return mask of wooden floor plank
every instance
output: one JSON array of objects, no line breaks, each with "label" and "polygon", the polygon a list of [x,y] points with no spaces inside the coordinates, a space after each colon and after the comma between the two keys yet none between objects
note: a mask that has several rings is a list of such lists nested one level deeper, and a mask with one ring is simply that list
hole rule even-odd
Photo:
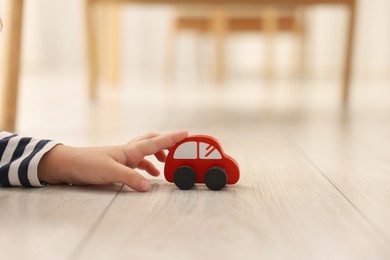
[{"label": "wooden floor plank", "polygon": [[131,259],[213,259],[217,258],[238,259],[287,259],[382,258],[389,255],[386,243],[366,221],[333,186],[308,163],[276,128],[252,128],[225,131],[223,139],[232,152],[241,164],[242,178],[239,184],[218,192],[208,191],[203,185],[191,191],[180,191],[173,185],[161,180],[156,182],[153,192],[146,194],[136,194],[123,190],[116,199],[79,256],[80,259],[105,259],[109,257]]},{"label": "wooden floor plank", "polygon": [[59,186],[50,186],[42,188],[27,189],[23,188],[0,188],[0,245],[1,259],[46,259],[65,259],[74,251],[77,246],[88,233],[96,221],[118,192],[121,186],[93,187]]},{"label": "wooden floor plank", "polygon": [[342,111],[329,110],[323,117],[317,118],[314,113],[303,121],[285,125],[288,133],[310,162],[321,170],[323,175],[341,191],[351,202],[378,230],[390,243],[390,225],[388,219],[390,219],[390,147],[390,113],[386,113],[369,110],[362,113],[357,111],[350,111],[346,113]]},{"label": "wooden floor plank", "polygon": [[269,86],[266,94],[256,83],[229,85],[223,90],[216,91],[216,86],[180,85],[170,94],[158,84],[132,83],[116,90],[105,88],[99,95],[101,100],[93,105],[86,103],[83,85],[73,77],[46,76],[35,80],[28,79],[28,87],[23,90],[21,125],[22,133],[48,138],[53,138],[65,143],[79,145],[99,145],[120,143],[146,131],[164,131],[187,128],[192,134],[203,133],[214,135],[220,139],[227,153],[237,158],[241,166],[242,176],[240,183],[220,192],[212,192],[202,187],[189,191],[180,191],[163,179],[155,180],[152,193],[142,194],[126,189],[117,194],[121,186],[102,188],[57,186],[40,189],[0,189],[0,241],[1,259],[29,259],[36,256],[42,259],[151,259],[213,259],[217,258],[238,259],[388,259],[390,255],[387,224],[389,199],[388,158],[389,106],[381,106],[373,110],[363,106],[378,102],[365,100],[359,110],[352,110],[347,113],[335,113],[338,104],[332,94],[332,85],[319,84],[321,91],[314,94],[303,86],[292,86],[290,82]]}]

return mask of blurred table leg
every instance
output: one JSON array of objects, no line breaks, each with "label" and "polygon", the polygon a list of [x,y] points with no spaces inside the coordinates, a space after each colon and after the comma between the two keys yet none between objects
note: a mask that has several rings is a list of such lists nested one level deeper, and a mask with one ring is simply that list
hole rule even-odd
[{"label": "blurred table leg", "polygon": [[356,2],[355,0],[351,0],[349,4],[348,5],[350,14],[349,15],[349,25],[347,37],[346,50],[345,62],[344,69],[342,87],[342,100],[344,105],[348,103],[351,81],[351,73],[352,59],[354,44],[354,38],[356,18]]},{"label": "blurred table leg", "polygon": [[224,58],[226,31],[227,24],[226,23],[226,13],[225,6],[216,6],[213,14],[213,18],[212,24],[215,41],[215,73],[216,81],[220,86],[224,81],[225,73],[225,69],[224,65],[225,61]]},{"label": "blurred table leg", "polygon": [[91,99],[96,99],[97,87],[98,65],[98,59],[97,54],[98,52],[97,47],[97,43],[96,26],[94,26],[95,22],[94,18],[94,5],[93,0],[85,0],[85,14],[87,42],[88,68],[88,81],[89,95]]},{"label": "blurred table leg", "polygon": [[122,54],[121,51],[121,15],[120,5],[116,3],[110,3],[105,7],[107,14],[107,19],[104,25],[105,30],[103,30],[105,39],[107,43],[107,58],[106,66],[107,70],[107,78],[110,84],[114,86],[117,86],[121,78],[120,72],[121,70],[120,66]]},{"label": "blurred table leg", "polygon": [[15,130],[17,111],[18,86],[19,82],[21,38],[23,10],[23,0],[9,0],[8,2],[10,13],[7,20],[4,24],[5,40],[4,69],[2,107],[1,128],[2,130],[13,131]]},{"label": "blurred table leg", "polygon": [[274,80],[275,56],[275,47],[276,43],[275,39],[278,31],[278,16],[279,16],[277,8],[274,6],[264,6],[259,17],[263,19],[264,23],[263,25],[265,38],[264,59],[266,63],[265,68],[265,78],[268,80]]}]

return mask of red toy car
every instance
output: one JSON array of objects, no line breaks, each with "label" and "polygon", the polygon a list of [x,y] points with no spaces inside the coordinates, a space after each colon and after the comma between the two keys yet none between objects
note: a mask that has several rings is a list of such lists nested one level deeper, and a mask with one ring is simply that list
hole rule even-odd
[{"label": "red toy car", "polygon": [[190,136],[174,145],[169,151],[165,164],[164,171],[165,177],[167,181],[175,183],[177,187],[183,190],[191,189],[195,183],[205,183],[208,188],[212,190],[220,190],[227,184],[235,184],[240,178],[239,167],[236,161],[231,157],[224,153],[218,140],[210,136],[202,135],[193,135],[195,136]]}]

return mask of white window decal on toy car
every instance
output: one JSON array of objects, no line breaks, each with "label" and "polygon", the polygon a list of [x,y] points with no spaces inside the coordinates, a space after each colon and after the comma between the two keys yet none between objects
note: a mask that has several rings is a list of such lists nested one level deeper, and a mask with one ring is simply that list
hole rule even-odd
[{"label": "white window decal on toy car", "polygon": [[197,143],[195,142],[188,142],[181,144],[176,150],[174,154],[174,158],[177,159],[196,159],[197,157]]},{"label": "white window decal on toy car", "polygon": [[200,159],[221,159],[222,157],[219,151],[213,146],[209,144],[201,142],[200,144],[199,151],[199,155]]}]

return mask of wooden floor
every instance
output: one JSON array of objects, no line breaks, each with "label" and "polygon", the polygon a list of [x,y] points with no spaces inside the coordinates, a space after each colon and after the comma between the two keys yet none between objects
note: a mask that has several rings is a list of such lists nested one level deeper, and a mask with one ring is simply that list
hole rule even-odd
[{"label": "wooden floor", "polygon": [[187,129],[192,133],[212,134],[221,140],[226,152],[236,158],[240,165],[242,178],[238,184],[217,192],[210,191],[201,185],[190,191],[181,191],[161,177],[153,180],[153,190],[149,193],[138,193],[120,185],[100,187],[52,186],[34,189],[12,188],[0,189],[0,259],[390,259],[390,121],[389,82],[355,82],[350,108],[341,108],[337,81],[296,83],[286,82],[267,83],[241,82],[228,84],[223,91],[206,84],[178,84],[167,90],[158,83],[137,81],[117,89],[102,88],[99,102],[93,104],[86,102],[87,96],[83,88],[83,81],[65,77],[31,77],[24,80],[19,126],[20,131],[26,134],[52,138],[74,145],[97,145],[121,143],[146,131],[167,131],[177,129]]}]

